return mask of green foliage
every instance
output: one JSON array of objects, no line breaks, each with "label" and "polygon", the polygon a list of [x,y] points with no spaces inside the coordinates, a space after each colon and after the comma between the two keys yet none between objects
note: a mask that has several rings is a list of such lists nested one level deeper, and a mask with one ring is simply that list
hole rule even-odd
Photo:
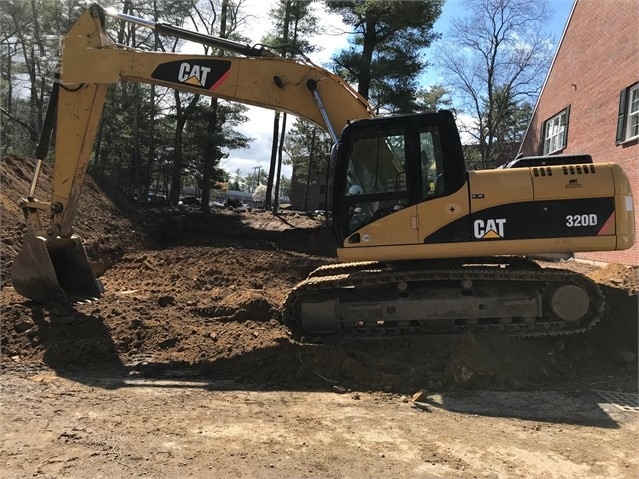
[{"label": "green foliage", "polygon": [[308,177],[311,184],[315,184],[320,177],[325,173],[327,164],[327,157],[326,153],[329,149],[330,139],[324,130],[309,122],[301,119],[296,119],[285,140],[285,150],[288,156],[284,161],[285,164],[292,165],[296,176],[305,182]]},{"label": "green foliage", "polygon": [[283,56],[290,57],[300,53],[307,55],[315,51],[318,47],[311,44],[308,39],[308,35],[316,35],[323,32],[318,27],[319,18],[312,11],[312,2],[306,1],[281,0],[268,12],[273,21],[273,25],[268,35],[263,39],[264,43],[277,50]]},{"label": "green foliage", "polygon": [[0,139],[1,153],[33,154],[37,143],[57,61],[60,36],[66,32],[81,10],[77,1],[48,0],[3,0],[0,12],[0,93],[2,111],[0,129],[3,135]]},{"label": "green foliage", "polygon": [[353,27],[353,37],[349,49],[341,52],[333,57],[336,72],[348,81],[358,84],[358,92],[364,97],[368,99],[376,110],[384,110],[394,113],[409,113],[420,109],[417,100],[419,86],[418,77],[428,65],[423,54],[423,49],[428,47],[439,36],[431,30],[441,12],[442,0],[401,2],[388,0],[336,1],[327,0],[327,7],[340,14],[346,24]]},{"label": "green foliage", "polygon": [[290,131],[285,142],[285,149],[288,157],[285,163],[293,165],[293,174],[301,184],[305,185],[304,209],[308,209],[308,198],[311,185],[320,183],[326,174],[328,163],[328,153],[331,142],[330,138],[324,130],[305,120],[297,119]]},{"label": "green foliage", "polygon": [[[152,85],[121,82],[109,87],[89,169],[92,174],[130,194],[143,195],[150,191],[168,195],[176,168],[176,160],[180,157],[179,169],[180,181],[197,186],[203,181],[203,155],[212,143],[213,161],[210,180],[229,181],[229,175],[219,166],[231,149],[245,148],[251,140],[236,130],[246,119],[246,108],[240,104],[220,101],[213,114],[209,98],[196,99],[191,116],[183,115],[185,107],[196,97],[190,95],[174,96],[173,90]],[[0,154],[14,153],[29,156],[35,151],[57,60],[59,41],[88,5],[78,0],[3,0],[0,12],[0,123]],[[191,24],[205,33],[220,34],[220,2],[213,0],[198,3],[175,0],[104,0],[99,3],[104,7],[113,6],[126,14],[176,25]],[[145,50],[178,51],[181,44],[173,38],[156,35],[154,31],[137,25],[108,18],[106,25],[108,36],[119,43]],[[244,15],[238,2],[224,0],[228,4],[225,37],[246,41],[239,30]],[[182,138],[178,149],[177,130],[183,122]],[[214,128],[209,128],[213,118]]]},{"label": "green foliage", "polygon": [[280,197],[290,197],[291,191],[291,185],[292,179],[283,175],[280,178],[280,182],[279,187]]},{"label": "green foliage", "polygon": [[442,109],[454,110],[452,100],[450,96],[450,92],[441,84],[436,84],[419,90],[416,102],[420,111],[427,112],[435,112]]},{"label": "green foliage", "polygon": [[[311,8],[311,2],[304,1],[280,0],[275,7],[269,12],[273,22],[273,27],[263,42],[275,45],[281,45],[280,52],[284,57],[294,57],[297,53],[306,54],[312,52],[315,48],[307,39],[309,35],[320,33],[317,27],[318,20]],[[274,198],[273,207],[276,212],[280,189],[279,174],[283,157],[283,153],[287,114],[282,114],[280,124],[280,113],[276,112],[274,119],[271,158],[267,183],[267,190],[265,196],[265,208],[271,208],[271,198]]]},{"label": "green foliage", "polygon": [[[518,143],[522,141],[528,124],[532,116],[533,105],[527,101],[516,102],[511,95],[511,90],[506,86],[497,86],[492,94],[493,110],[492,114],[494,126],[491,132],[494,138],[496,144],[501,143]],[[484,109],[489,110],[488,100],[484,100]]]},{"label": "green foliage", "polygon": [[242,190],[242,185],[245,185],[240,169],[236,169],[233,175],[232,174],[232,179],[230,184],[230,188],[231,190],[240,191]]},{"label": "green foliage", "polygon": [[[187,121],[184,132],[183,166],[187,184],[192,184],[201,187],[204,156],[203,154],[210,139],[215,146],[213,162],[217,165],[228,156],[227,150],[247,148],[251,140],[234,128],[248,119],[244,114],[248,108],[243,105],[229,102],[218,102],[215,129],[211,131],[207,128],[211,112],[209,108],[201,102]],[[220,168],[214,171],[213,181],[223,181],[224,177]]]}]

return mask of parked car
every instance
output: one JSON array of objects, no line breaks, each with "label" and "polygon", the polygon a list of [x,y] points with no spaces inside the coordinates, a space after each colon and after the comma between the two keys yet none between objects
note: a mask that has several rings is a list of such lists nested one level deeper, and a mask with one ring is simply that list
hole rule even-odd
[{"label": "parked car", "polygon": [[192,196],[187,196],[185,197],[180,199],[178,204],[180,205],[187,206],[199,206],[201,205],[201,201],[196,197]]},{"label": "parked car", "polygon": [[148,202],[157,203],[166,203],[167,199],[165,195],[153,194],[149,194],[147,198]]}]

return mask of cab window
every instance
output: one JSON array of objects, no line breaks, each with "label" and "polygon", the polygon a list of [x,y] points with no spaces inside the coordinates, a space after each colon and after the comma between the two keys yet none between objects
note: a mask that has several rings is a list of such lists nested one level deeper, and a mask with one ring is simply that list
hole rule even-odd
[{"label": "cab window", "polygon": [[390,129],[386,131],[362,131],[359,137],[353,141],[345,189],[348,223],[343,226],[348,234],[370,222],[405,207],[408,203],[406,168],[406,142],[404,129]]}]

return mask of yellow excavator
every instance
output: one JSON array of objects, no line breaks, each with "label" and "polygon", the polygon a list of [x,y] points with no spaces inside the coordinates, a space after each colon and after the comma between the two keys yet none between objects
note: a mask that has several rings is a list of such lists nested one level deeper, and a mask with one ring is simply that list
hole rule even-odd
[{"label": "yellow excavator", "polygon": [[[633,246],[635,232],[632,193],[625,172],[615,163],[593,163],[590,155],[564,155],[521,158],[506,168],[481,171],[466,171],[461,142],[452,113],[447,111],[377,118],[369,105],[344,80],[306,60],[283,59],[264,46],[250,46],[115,12],[93,5],[82,14],[64,38],[60,76],[52,92],[42,137],[56,124],[55,161],[51,202],[41,202],[34,198],[38,166],[28,196],[20,201],[28,223],[21,250],[12,267],[11,276],[16,291],[32,300],[47,303],[101,296],[102,286],[93,275],[81,239],[73,234],[73,224],[108,85],[122,81],[149,83],[291,113],[323,127],[334,140],[327,182],[332,226],[337,242],[337,254],[342,263],[319,268],[290,292],[283,307],[283,321],[293,329],[312,335],[377,336],[429,333],[495,332],[528,336],[564,334],[587,330],[603,315],[604,299],[596,284],[580,274],[559,269],[543,269],[525,256],[536,254],[622,250]],[[104,29],[107,15],[171,35],[234,52],[242,56],[215,57],[144,51],[113,43]],[[47,155],[42,140],[35,157],[42,159]],[[50,216],[45,225],[40,214]]]}]

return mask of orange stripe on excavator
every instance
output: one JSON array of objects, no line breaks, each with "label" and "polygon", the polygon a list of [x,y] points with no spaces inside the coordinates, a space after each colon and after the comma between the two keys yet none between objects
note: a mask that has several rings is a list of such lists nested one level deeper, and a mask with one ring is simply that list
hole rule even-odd
[{"label": "orange stripe on excavator", "polygon": [[613,212],[604,224],[597,234],[597,235],[601,235],[614,234],[614,230],[615,230],[614,226],[615,222],[615,213]]},{"label": "orange stripe on excavator", "polygon": [[215,91],[228,77],[230,73],[230,70],[227,70],[209,89],[209,91]]}]

